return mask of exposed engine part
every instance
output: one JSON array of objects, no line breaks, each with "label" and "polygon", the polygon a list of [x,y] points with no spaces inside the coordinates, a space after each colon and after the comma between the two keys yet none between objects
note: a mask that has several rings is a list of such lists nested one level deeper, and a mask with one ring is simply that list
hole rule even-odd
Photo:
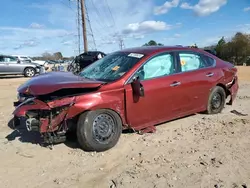
[{"label": "exposed engine part", "polygon": [[41,136],[43,136],[43,144],[47,144],[52,145],[52,144],[61,143],[66,141],[66,133],[64,132],[51,133],[47,132],[49,133],[45,133]]},{"label": "exposed engine part", "polygon": [[40,121],[35,118],[28,118],[26,121],[26,127],[28,131],[39,131],[40,125]]}]

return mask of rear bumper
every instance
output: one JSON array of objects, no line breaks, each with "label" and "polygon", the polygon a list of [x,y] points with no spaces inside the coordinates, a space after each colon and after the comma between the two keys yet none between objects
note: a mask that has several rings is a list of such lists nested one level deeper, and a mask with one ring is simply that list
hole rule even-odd
[{"label": "rear bumper", "polygon": [[231,98],[229,104],[231,105],[233,102],[233,100],[234,102],[238,93],[239,88],[238,81],[238,77],[235,77],[235,78],[232,83],[229,87],[228,89],[230,92]]}]

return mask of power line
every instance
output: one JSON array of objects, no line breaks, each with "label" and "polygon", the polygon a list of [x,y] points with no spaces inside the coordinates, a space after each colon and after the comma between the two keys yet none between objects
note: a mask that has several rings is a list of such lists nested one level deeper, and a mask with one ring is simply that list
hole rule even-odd
[{"label": "power line", "polygon": [[[98,26],[99,24],[103,29],[107,29],[105,28],[109,29],[109,26],[105,24],[105,21],[103,20],[103,16],[101,16],[101,15],[97,7],[96,7],[94,2],[92,1],[94,0],[90,0],[90,1],[92,5],[95,10],[95,12],[97,16],[97,20],[102,20],[100,21],[102,22],[98,22]],[[99,16],[99,19],[98,18]]]},{"label": "power line", "polygon": [[97,17],[99,17],[99,20],[102,20],[101,24],[100,25],[104,24],[107,28],[107,26],[105,24],[104,20],[103,22],[103,15],[102,17],[101,15],[97,7],[96,7],[94,2],[92,1],[94,0],[90,0],[90,1],[92,4],[92,5],[95,10]]},{"label": "power line", "polygon": [[[88,46],[87,35],[91,37],[93,41],[94,48],[96,49],[96,43],[92,27],[88,12],[87,6],[85,0],[74,0],[77,1],[77,35],[78,51],[80,54],[81,48],[81,47],[80,24],[82,25],[82,33],[83,37],[84,51],[87,52],[88,50]],[[97,24],[97,26],[99,26],[103,27],[104,31],[108,29],[110,29],[110,27],[106,25],[104,21],[102,22],[99,21],[103,19],[103,18],[94,3],[93,0],[90,0],[96,13],[97,17],[99,17],[100,18],[96,20]],[[111,17],[111,19],[115,28],[116,33],[118,33],[117,30],[117,26],[113,15],[107,0],[104,0],[106,4],[108,10]],[[118,41],[120,49],[122,49],[125,47],[124,42],[121,35],[117,35],[117,39],[116,40]],[[87,33],[87,26],[86,22],[88,22],[89,27],[89,31]],[[68,6],[67,5],[63,3],[65,6],[72,10],[73,10],[72,7]],[[103,34],[103,32],[101,32],[100,36],[104,35]],[[81,10],[81,17],[80,14],[80,8]],[[98,33],[100,33],[98,29],[97,28]],[[103,12],[105,12],[104,9]],[[68,0],[70,1],[72,0]]]},{"label": "power line", "polygon": [[[109,5],[107,0],[105,0],[105,2],[108,8],[108,10],[111,16],[113,23],[114,24],[116,33],[118,33],[116,23],[115,21],[112,13]],[[121,50],[122,49],[125,48],[124,41],[120,35],[118,37],[119,46]]]},{"label": "power line", "polygon": [[70,10],[74,12],[75,12],[76,16],[76,25],[78,32],[76,35],[76,46],[78,46],[78,50],[73,50],[76,52],[78,51],[78,55],[80,51],[80,33],[79,29],[80,31],[79,17],[80,13],[79,15],[79,10],[78,8],[76,12],[71,6],[70,3],[74,1],[78,2],[77,3],[77,7],[79,4],[78,5],[79,1],[80,0],[68,0],[69,4],[66,4],[64,0],[60,0],[62,4],[63,5],[69,9]]},{"label": "power line", "polygon": [[[64,0],[60,0],[63,5],[74,12],[76,11],[70,6],[66,4],[65,4]],[[71,2],[70,0],[68,1]]]},{"label": "power line", "polygon": [[107,0],[105,0],[106,4],[107,4],[108,10],[110,14],[114,25],[116,29],[117,30],[115,21],[112,13],[109,5]]},{"label": "power line", "polygon": [[122,38],[119,38],[119,46],[121,50],[125,48],[125,46],[124,42]]}]

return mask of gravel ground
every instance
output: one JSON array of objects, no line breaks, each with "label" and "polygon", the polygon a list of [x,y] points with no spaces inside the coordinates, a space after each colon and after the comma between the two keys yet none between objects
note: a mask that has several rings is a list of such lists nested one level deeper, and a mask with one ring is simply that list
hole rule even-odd
[{"label": "gravel ground", "polygon": [[[78,149],[74,140],[54,146],[53,151],[36,144],[37,135],[28,133],[24,130],[18,132],[8,127],[8,122],[11,118],[11,114],[13,110],[12,103],[16,98],[16,88],[27,79],[19,77],[0,78],[0,159],[0,188],[18,187],[22,188],[35,187],[53,188],[58,187],[84,188],[89,187],[125,188],[140,187],[158,188],[175,187],[181,188],[186,187],[194,188],[207,187],[243,188],[250,187],[250,116],[250,67],[239,68],[240,86],[239,94],[233,106],[227,106],[220,115],[207,115],[199,114],[173,121],[157,126],[157,133],[140,135],[133,133],[124,133],[116,147],[103,153],[88,153]],[[242,115],[231,113],[232,109],[242,113]]]}]

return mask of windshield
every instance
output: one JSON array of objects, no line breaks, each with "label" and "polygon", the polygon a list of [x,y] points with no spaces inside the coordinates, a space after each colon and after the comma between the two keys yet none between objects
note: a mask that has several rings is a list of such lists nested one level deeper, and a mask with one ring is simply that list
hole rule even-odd
[{"label": "windshield", "polygon": [[98,80],[108,82],[114,81],[118,79],[124,75],[127,72],[144,56],[143,54],[129,53],[120,52],[116,52],[109,55],[108,55],[85,68],[80,74],[80,76],[90,79]]}]

